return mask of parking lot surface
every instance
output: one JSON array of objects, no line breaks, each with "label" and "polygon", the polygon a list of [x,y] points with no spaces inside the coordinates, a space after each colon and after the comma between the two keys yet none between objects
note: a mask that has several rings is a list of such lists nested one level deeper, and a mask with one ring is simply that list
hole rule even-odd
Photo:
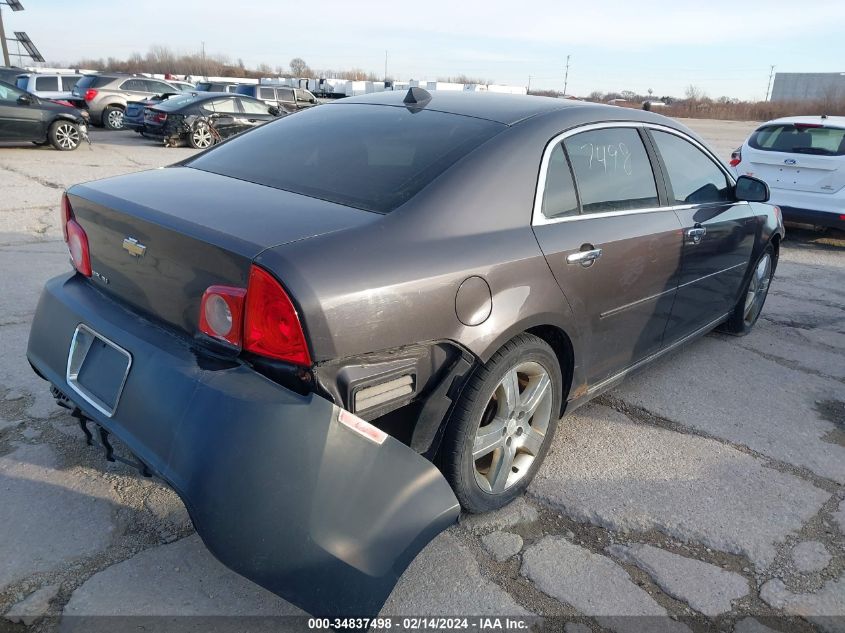
[{"label": "parking lot surface", "polygon": [[[536,628],[567,631],[702,630],[709,616],[725,631],[845,630],[845,240],[790,230],[768,300],[754,332],[743,339],[713,333],[650,366],[592,404],[563,419],[549,455],[526,496],[494,514],[467,517],[433,541],[409,567],[383,610],[384,615],[537,615]],[[107,463],[98,449],[86,446],[74,420],[55,406],[46,385],[32,373],[24,356],[29,325],[43,282],[69,268],[58,220],[61,190],[75,183],[169,164],[191,155],[192,149],[162,147],[130,133],[93,131],[93,146],[66,153],[32,146],[0,146],[0,269],[3,273],[0,331],[0,610],[0,629],[42,631],[117,630],[116,619],[79,620],[79,616],[169,616],[131,624],[133,630],[170,631],[186,615],[194,630],[213,630],[220,616],[257,616],[239,630],[281,630],[286,624],[270,616],[300,614],[296,608],[224,568],[203,548],[178,497],[166,487],[124,466]],[[755,124],[742,122],[688,121],[723,157],[740,144]]]}]

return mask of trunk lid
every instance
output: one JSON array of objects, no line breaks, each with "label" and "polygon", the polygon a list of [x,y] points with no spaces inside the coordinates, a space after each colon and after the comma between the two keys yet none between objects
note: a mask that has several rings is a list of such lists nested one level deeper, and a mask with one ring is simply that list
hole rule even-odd
[{"label": "trunk lid", "polygon": [[768,151],[746,148],[741,165],[742,173],[762,179],[772,188],[807,192],[832,194],[845,187],[845,156],[827,156],[799,153]]},{"label": "trunk lid", "polygon": [[186,167],[174,167],[120,176],[73,187],[67,192],[76,218],[88,235],[93,273],[91,281],[106,293],[145,313],[192,334],[197,330],[199,307],[202,295],[209,286],[217,284],[246,287],[250,265],[255,257],[267,248],[373,222],[379,215]]}]

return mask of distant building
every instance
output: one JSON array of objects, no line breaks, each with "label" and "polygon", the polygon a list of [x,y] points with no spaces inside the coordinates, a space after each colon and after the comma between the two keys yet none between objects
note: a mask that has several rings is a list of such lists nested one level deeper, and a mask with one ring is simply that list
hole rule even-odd
[{"label": "distant building", "polygon": [[775,75],[771,96],[771,101],[811,101],[837,99],[845,100],[845,73],[779,73]]}]

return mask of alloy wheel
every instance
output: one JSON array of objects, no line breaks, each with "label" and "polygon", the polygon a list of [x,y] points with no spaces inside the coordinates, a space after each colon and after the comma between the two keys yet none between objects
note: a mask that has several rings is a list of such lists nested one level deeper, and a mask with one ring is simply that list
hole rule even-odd
[{"label": "alloy wheel", "polygon": [[552,414],[552,384],[548,372],[537,362],[524,362],[509,370],[498,384],[485,409],[474,439],[472,449],[476,483],[487,493],[497,494],[507,490],[527,475],[532,464],[539,454],[545,440]]},{"label": "alloy wheel", "polygon": [[108,118],[109,126],[115,129],[119,129],[123,127],[124,121],[124,115],[123,111],[114,109],[116,110],[111,110],[108,114]]},{"label": "alloy wheel", "polygon": [[760,313],[767,294],[771,279],[772,270],[771,261],[771,257],[769,253],[765,253],[758,263],[753,273],[749,283],[744,309],[743,316],[745,324],[750,326],[755,322]]},{"label": "alloy wheel", "polygon": [[56,141],[63,149],[71,149],[76,148],[80,141],[80,134],[78,130],[75,126],[68,124],[60,124],[56,129],[55,135]]},{"label": "alloy wheel", "polygon": [[209,147],[212,144],[213,140],[211,132],[207,126],[201,125],[196,128],[192,133],[193,146],[200,149]]}]

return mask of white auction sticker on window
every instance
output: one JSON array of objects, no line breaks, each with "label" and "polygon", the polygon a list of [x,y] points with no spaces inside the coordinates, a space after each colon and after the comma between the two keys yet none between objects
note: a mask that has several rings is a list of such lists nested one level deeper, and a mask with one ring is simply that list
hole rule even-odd
[{"label": "white auction sticker on window", "polygon": [[385,432],[348,411],[343,409],[339,409],[338,418],[339,422],[364,437],[380,445],[384,443],[388,436]]}]

